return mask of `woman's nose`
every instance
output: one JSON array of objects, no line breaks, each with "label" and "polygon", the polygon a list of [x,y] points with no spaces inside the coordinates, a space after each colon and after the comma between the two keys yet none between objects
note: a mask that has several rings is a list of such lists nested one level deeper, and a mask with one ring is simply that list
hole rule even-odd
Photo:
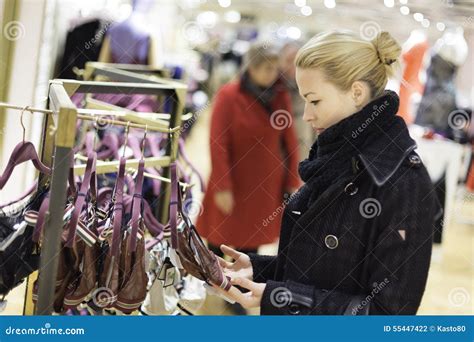
[{"label": "woman's nose", "polygon": [[313,118],[313,116],[307,108],[307,105],[305,105],[305,107],[303,115],[303,120],[306,122],[310,122]]}]

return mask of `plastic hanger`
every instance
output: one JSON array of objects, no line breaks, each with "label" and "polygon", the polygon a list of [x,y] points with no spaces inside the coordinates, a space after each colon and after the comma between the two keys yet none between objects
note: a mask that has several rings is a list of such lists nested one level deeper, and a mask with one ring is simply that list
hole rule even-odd
[{"label": "plastic hanger", "polygon": [[[20,120],[23,131],[23,140],[21,143],[17,144],[12,153],[5,169],[3,173],[0,177],[0,190],[3,188],[9,179],[13,171],[16,166],[31,160],[36,169],[44,174],[49,175],[51,174],[51,169],[42,163],[33,144],[30,142],[25,142],[26,129],[23,123],[23,116],[25,111],[30,109],[28,105],[22,109]],[[30,110],[31,114],[33,112]]]}]

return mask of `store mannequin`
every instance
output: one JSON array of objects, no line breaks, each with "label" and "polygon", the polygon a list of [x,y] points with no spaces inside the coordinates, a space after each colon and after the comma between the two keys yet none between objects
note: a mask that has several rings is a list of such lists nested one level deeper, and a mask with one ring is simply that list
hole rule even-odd
[{"label": "store mannequin", "polygon": [[414,113],[412,104],[415,96],[421,97],[423,90],[423,86],[419,79],[419,74],[422,68],[423,61],[425,54],[429,47],[426,35],[422,30],[413,30],[402,48],[402,59],[404,63],[403,80],[400,86],[399,96],[400,98],[400,106],[397,114],[404,118],[405,122],[408,124],[412,123],[414,119]]},{"label": "store mannequin", "polygon": [[[457,70],[466,61],[468,50],[467,44],[463,36],[463,28],[449,28],[444,35],[438,40],[433,48],[430,65],[427,71],[427,80],[421,102],[417,112],[416,123],[432,129],[436,132],[448,138],[455,140],[455,136],[459,133],[452,119],[450,115],[461,109],[457,107],[455,78]],[[455,145],[449,142],[444,143],[441,141],[442,146],[455,149],[444,152],[440,146],[433,145],[433,149],[420,149],[420,156],[435,155],[438,161],[427,168],[435,185],[438,200],[445,211],[449,211],[451,197],[446,198],[445,194],[450,194],[457,185],[457,178],[460,171],[448,173],[448,166],[456,161],[456,150]],[[434,243],[441,243],[444,226],[444,220],[442,216],[435,221]],[[438,164],[440,158],[448,161],[448,165]]]},{"label": "store mannequin", "polygon": [[132,14],[124,21],[113,26],[108,30],[107,35],[104,41],[99,58],[99,62],[112,63],[137,64],[149,65],[153,67],[158,67],[162,66],[162,62],[157,60],[158,56],[163,56],[157,53],[157,41],[150,31],[147,26],[147,22],[145,17],[153,5],[153,1],[149,0],[134,0]]},{"label": "store mannequin", "polygon": [[464,63],[467,57],[468,49],[467,44],[463,36],[463,29],[459,27],[448,30],[436,43],[434,47],[430,65],[427,71],[427,80],[421,102],[417,112],[416,123],[422,126],[430,127],[441,134],[449,136],[451,129],[449,125],[449,114],[457,109],[456,96],[455,76],[458,68]]}]

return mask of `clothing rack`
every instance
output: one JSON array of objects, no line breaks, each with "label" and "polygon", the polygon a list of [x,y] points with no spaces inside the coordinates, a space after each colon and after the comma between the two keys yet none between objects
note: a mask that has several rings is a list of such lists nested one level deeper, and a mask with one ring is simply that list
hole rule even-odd
[{"label": "clothing rack", "polygon": [[[41,161],[52,169],[50,181],[50,200],[48,216],[48,229],[45,229],[41,252],[39,277],[37,272],[28,277],[23,314],[28,315],[33,314],[34,308],[32,299],[34,279],[38,276],[38,298],[35,314],[40,315],[50,315],[53,310],[54,295],[58,263],[61,233],[63,225],[63,212],[66,201],[66,188],[69,166],[69,159],[74,147],[76,135],[76,119],[95,121],[102,115],[114,115],[121,120],[126,112],[126,121],[104,118],[100,118],[101,122],[162,132],[170,135],[169,143],[165,154],[162,158],[147,158],[149,164],[167,167],[177,158],[178,137],[181,129],[182,115],[186,86],[175,82],[171,84],[161,83],[148,84],[128,82],[101,82],[64,80],[56,79],[49,82],[48,109],[42,109],[3,104],[1,106],[17,109],[48,114],[45,118],[42,131],[42,139],[39,154]],[[143,122],[145,114],[151,115],[155,113],[138,113],[122,109],[122,111],[90,109],[85,110],[76,108],[70,97],[75,93],[149,94],[158,95],[163,94],[171,98],[173,104],[168,123],[164,120],[159,121],[153,120]],[[170,195],[170,184],[164,181],[159,199],[162,209],[158,212],[163,214],[157,218],[164,223],[168,218],[168,210]],[[118,164],[113,162],[105,162],[97,166],[108,172],[115,172]],[[39,189],[50,177],[41,174],[37,184]],[[136,160],[129,160],[126,167],[134,167]],[[75,173],[80,174],[82,169],[79,165]],[[167,127],[163,127],[165,121]]]},{"label": "clothing rack", "polygon": [[[141,94],[162,95],[171,96],[171,104],[173,108],[170,111],[171,116],[168,123],[172,127],[180,126],[183,120],[182,115],[176,115],[176,113],[182,113],[184,109],[185,99],[187,87],[184,83],[178,81],[157,76],[151,71],[157,69],[129,64],[116,64],[96,62],[87,62],[84,71],[83,76],[86,82],[100,78],[100,82],[93,82],[101,85],[108,84],[113,87],[120,82],[125,82],[124,85],[130,82],[140,83],[144,89],[153,89],[153,87],[159,87],[164,92],[141,92]],[[158,197],[159,204],[154,213],[161,223],[166,223],[168,219],[168,206],[170,199],[170,183],[164,183],[162,189],[162,194]],[[166,147],[166,155],[171,155],[176,156],[178,138],[171,144]],[[163,177],[170,178],[170,171],[169,167],[163,167]],[[122,92],[125,94],[132,94],[137,92]],[[101,81],[105,78],[111,81]],[[141,69],[140,73],[134,72]],[[186,119],[191,118],[187,115]]]},{"label": "clothing rack", "polygon": [[84,73],[88,70],[87,72],[98,69],[106,68],[110,69],[119,70],[136,73],[137,74],[152,75],[163,78],[170,78],[170,73],[167,69],[155,68],[147,65],[133,64],[107,63],[99,62],[86,62],[86,68],[80,72],[84,79],[90,79],[89,74],[84,77]]}]

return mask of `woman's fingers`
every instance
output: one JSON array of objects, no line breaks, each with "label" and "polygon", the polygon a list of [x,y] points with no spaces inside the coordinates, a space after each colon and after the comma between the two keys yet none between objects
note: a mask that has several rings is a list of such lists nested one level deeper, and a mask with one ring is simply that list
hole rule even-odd
[{"label": "woman's fingers", "polygon": [[231,300],[242,304],[244,302],[247,300],[247,297],[238,289],[234,286],[230,286],[232,287],[227,291],[224,290],[218,286],[214,284],[213,283],[213,288],[221,295],[226,297]]},{"label": "woman's fingers", "polygon": [[223,244],[220,247],[221,251],[225,254],[231,257],[235,260],[239,258],[242,253],[239,252]]},{"label": "woman's fingers", "polygon": [[232,266],[232,263],[229,262],[222,258],[218,256],[217,255],[218,261],[221,267],[226,268],[228,268]]},{"label": "woman's fingers", "polygon": [[233,285],[237,285],[249,290],[253,292],[257,290],[258,290],[258,288],[257,283],[245,278],[240,277],[238,278],[232,279],[231,282]]}]

